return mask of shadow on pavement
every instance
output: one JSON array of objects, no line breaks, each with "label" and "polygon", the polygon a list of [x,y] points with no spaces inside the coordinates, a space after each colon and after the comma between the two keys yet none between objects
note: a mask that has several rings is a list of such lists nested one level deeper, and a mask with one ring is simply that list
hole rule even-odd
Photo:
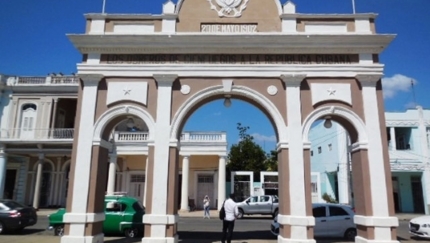
[{"label": "shadow on pavement", "polygon": [[[179,238],[181,243],[196,243],[194,242],[205,243],[220,242],[222,236],[222,232],[206,232],[184,231],[178,231]],[[233,232],[233,241],[236,242],[246,243],[248,239],[259,240],[274,240],[277,238],[266,230],[262,231],[253,231],[245,232],[241,231],[237,232]]]},{"label": "shadow on pavement", "polygon": [[17,231],[7,231],[1,234],[8,235],[26,235],[39,234],[46,231],[43,229],[27,229],[29,228]]}]

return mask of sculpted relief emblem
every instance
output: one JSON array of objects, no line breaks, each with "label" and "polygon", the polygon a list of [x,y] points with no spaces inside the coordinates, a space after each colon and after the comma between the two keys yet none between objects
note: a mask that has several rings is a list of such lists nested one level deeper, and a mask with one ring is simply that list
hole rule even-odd
[{"label": "sculpted relief emblem", "polygon": [[242,11],[247,7],[247,2],[248,4],[249,0],[208,0],[211,6],[211,9],[216,11],[217,12],[219,17],[239,17],[242,15]]}]

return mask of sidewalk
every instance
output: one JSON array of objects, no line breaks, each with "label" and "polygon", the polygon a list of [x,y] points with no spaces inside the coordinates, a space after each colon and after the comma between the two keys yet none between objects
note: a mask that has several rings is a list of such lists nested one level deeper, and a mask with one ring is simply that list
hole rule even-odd
[{"label": "sidewalk", "polygon": [[[178,211],[179,216],[182,217],[194,217],[198,218],[199,217],[203,217],[203,210],[199,210],[195,211],[189,212]],[[418,217],[424,215],[422,214],[403,213],[399,213],[395,215],[398,217],[399,221],[408,221],[413,218]],[[56,209],[41,209],[37,212],[38,216],[46,216],[50,214],[54,213],[58,210]],[[216,210],[211,210],[209,214],[213,217],[218,217],[218,211]],[[270,216],[264,215],[254,215],[251,217],[268,217]],[[245,214],[245,218],[247,217]]]}]

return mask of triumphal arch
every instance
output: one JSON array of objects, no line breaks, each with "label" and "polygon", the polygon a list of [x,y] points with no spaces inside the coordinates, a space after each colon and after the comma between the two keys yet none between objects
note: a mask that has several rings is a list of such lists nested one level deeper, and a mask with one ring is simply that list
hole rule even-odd
[{"label": "triumphal arch", "polygon": [[[296,7],[291,1],[282,5],[279,0],[179,0],[176,4],[170,1],[165,2],[161,15],[125,14],[86,14],[86,32],[82,34],[69,34],[69,39],[83,55],[83,61],[76,66],[81,80],[76,121],[78,133],[74,144],[67,206],[65,235],[60,242],[103,242],[102,226],[104,218],[103,200],[106,190],[108,153],[114,147],[110,135],[115,125],[131,116],[141,119],[149,129],[146,171],[147,194],[145,198],[144,235],[142,243],[177,243],[178,206],[174,202],[178,192],[179,145],[184,124],[192,112],[208,102],[218,99],[241,99],[254,105],[267,115],[275,128],[278,144],[280,210],[278,220],[281,226],[278,242],[315,242],[313,235],[315,220],[312,215],[310,168],[310,145],[308,134],[312,124],[319,119],[335,120],[347,129],[351,139],[351,162],[357,231],[356,242],[396,242],[396,228],[399,222],[394,213],[390,172],[381,83],[384,65],[379,62],[379,55],[393,39],[393,35],[377,34],[375,26],[376,14],[303,14],[296,12]],[[220,160],[220,176],[225,176],[225,160]],[[218,200],[223,201],[226,193],[220,188]]]}]

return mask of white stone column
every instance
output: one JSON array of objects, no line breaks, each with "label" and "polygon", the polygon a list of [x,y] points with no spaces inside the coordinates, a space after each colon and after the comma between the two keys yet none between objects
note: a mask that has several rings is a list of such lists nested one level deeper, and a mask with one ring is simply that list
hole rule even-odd
[{"label": "white stone column", "polygon": [[347,205],[349,204],[349,183],[348,179],[349,167],[348,159],[349,159],[348,153],[349,153],[347,148],[348,144],[347,134],[344,129],[341,125],[337,124],[336,126],[338,137],[338,154],[339,162],[338,181],[339,203]]},{"label": "white stone column", "polygon": [[391,147],[390,145],[390,150],[394,151],[395,149],[396,151],[396,140],[395,131],[395,127],[390,127],[390,139],[391,137],[390,143]]},{"label": "white stone column", "polygon": [[2,144],[0,144],[0,198],[3,198],[4,196],[5,183],[7,166],[7,155],[5,152],[5,146]]},{"label": "white stone column", "polygon": [[144,196],[143,203],[146,208],[145,203],[146,205],[147,191],[148,185],[147,181],[148,169],[148,165],[149,159],[147,156],[146,160],[145,171],[145,181]]},{"label": "white stone column", "polygon": [[291,231],[290,238],[288,239],[283,236],[278,235],[278,243],[293,242],[314,243],[316,240],[308,238],[308,231],[307,227],[314,225],[315,221],[313,217],[307,215],[305,187],[304,148],[302,130],[301,96],[301,89],[300,91],[301,82],[305,79],[306,75],[299,75],[289,74],[280,76],[286,85],[287,118],[289,141],[288,146],[289,174],[286,175],[291,183],[289,184],[290,198],[290,215],[278,215],[278,222],[283,225],[290,225]]},{"label": "white stone column", "polygon": [[419,116],[419,126],[418,126],[421,148],[423,156],[422,161],[424,165],[424,169],[422,181],[423,181],[423,186],[425,202],[426,206],[425,209],[425,213],[428,214],[430,213],[430,154],[428,141],[427,136],[427,130],[426,125],[424,120],[423,109],[421,106],[417,106],[417,108]]},{"label": "white stone column", "polygon": [[181,195],[181,211],[188,211],[188,205],[189,207],[188,201],[189,191],[189,156],[187,155],[188,156],[184,156],[182,162],[182,176]]},{"label": "white stone column", "polygon": [[40,155],[39,153],[39,160],[37,165],[36,176],[36,180],[34,192],[33,203],[33,207],[37,209],[39,208],[40,197],[41,183],[42,178],[43,166],[45,156],[42,152]]},{"label": "white stone column", "polygon": [[59,205],[59,196],[58,198],[59,192],[59,187],[61,183],[60,180],[62,179],[60,178],[61,168],[62,159],[61,157],[57,157],[57,165],[55,170],[54,168],[54,189],[53,196],[52,205]]},{"label": "white stone column", "polygon": [[154,131],[154,152],[153,171],[148,173],[153,173],[152,196],[151,200],[152,204],[151,212],[147,212],[143,217],[143,223],[147,224],[151,229],[150,234],[142,239],[142,243],[165,242],[177,242],[178,240],[177,236],[166,236],[170,232],[166,230],[168,224],[177,224],[177,217],[174,215],[167,215],[168,181],[170,147],[171,115],[172,89],[173,82],[177,79],[177,75],[167,74],[158,74],[153,76],[157,83],[158,87],[157,97],[156,120]]},{"label": "white stone column", "polygon": [[217,209],[220,210],[224,201],[226,198],[226,161],[225,156],[221,156],[219,157],[218,176],[218,202]]},{"label": "white stone column", "polygon": [[365,128],[368,135],[368,158],[371,200],[373,216],[356,215],[354,218],[355,224],[374,228],[374,239],[370,240],[357,236],[356,241],[365,242],[399,242],[392,239],[391,227],[398,227],[398,218],[390,216],[388,205],[387,178],[386,177],[389,173],[385,170],[383,152],[384,148],[381,136],[381,132],[378,101],[376,90],[376,85],[382,75],[357,75],[357,80],[359,80],[362,86],[362,92],[365,124]]},{"label": "white stone column", "polygon": [[109,156],[109,163],[108,180],[107,191],[107,195],[114,195],[115,188],[115,184],[116,180],[115,181],[116,175],[117,160],[117,156],[115,153],[111,153]]},{"label": "white stone column", "polygon": [[64,215],[63,220],[66,224],[69,224],[69,229],[61,239],[61,243],[74,243],[97,242],[103,242],[103,234],[93,235],[87,235],[86,228],[87,223],[99,222],[104,220],[104,215],[96,215],[87,212],[91,168],[92,154],[95,117],[95,113],[98,90],[98,85],[104,76],[96,74],[79,74],[83,84],[82,90],[81,111],[79,118],[79,130],[75,132],[78,133],[78,142],[74,150],[76,150],[76,159],[71,163],[75,163],[76,170],[73,176],[70,180],[74,183],[72,188],[70,204],[67,206],[68,212]]}]

